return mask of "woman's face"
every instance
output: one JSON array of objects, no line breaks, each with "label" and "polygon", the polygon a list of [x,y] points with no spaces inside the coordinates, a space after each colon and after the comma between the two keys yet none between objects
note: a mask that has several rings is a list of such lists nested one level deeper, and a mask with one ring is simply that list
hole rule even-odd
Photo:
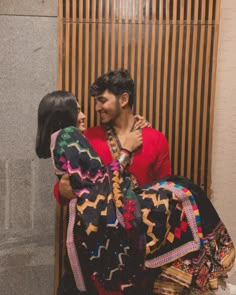
[{"label": "woman's face", "polygon": [[84,132],[86,128],[85,121],[86,117],[84,113],[81,111],[81,107],[79,103],[77,101],[77,108],[78,112],[77,121],[77,128],[82,132]]}]

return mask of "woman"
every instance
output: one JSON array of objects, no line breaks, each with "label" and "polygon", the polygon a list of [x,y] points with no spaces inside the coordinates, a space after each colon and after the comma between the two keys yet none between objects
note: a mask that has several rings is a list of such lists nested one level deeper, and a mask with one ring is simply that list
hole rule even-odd
[{"label": "woman", "polygon": [[[142,139],[139,131],[131,132],[117,161],[113,161],[111,165],[105,167],[86,139],[76,127],[77,115],[76,98],[66,92],[54,92],[44,97],[39,105],[38,116],[38,129],[36,147],[37,155],[41,158],[47,158],[52,156],[55,171],[59,178],[67,172],[70,176],[71,185],[77,198],[70,201],[69,208],[69,221],[67,235],[67,249],[70,262],[79,294],[85,292],[89,294],[187,294],[201,294],[214,291],[218,288],[220,282],[224,280],[234,261],[234,247],[226,229],[212,205],[200,188],[185,178],[172,177],[132,191],[129,178],[125,170],[132,159],[132,152],[142,144]],[[151,292],[147,290],[148,278],[156,278]]]}]

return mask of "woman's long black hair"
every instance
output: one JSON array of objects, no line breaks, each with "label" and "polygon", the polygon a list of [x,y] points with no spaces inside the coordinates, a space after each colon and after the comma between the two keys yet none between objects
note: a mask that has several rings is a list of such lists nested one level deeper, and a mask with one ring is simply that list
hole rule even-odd
[{"label": "woman's long black hair", "polygon": [[39,158],[48,158],[51,156],[50,151],[50,146],[51,134],[63,128],[70,126],[76,126],[77,118],[77,102],[76,97],[69,92],[63,91],[55,91],[44,96],[39,105],[38,110],[38,126],[36,140],[36,153]]}]

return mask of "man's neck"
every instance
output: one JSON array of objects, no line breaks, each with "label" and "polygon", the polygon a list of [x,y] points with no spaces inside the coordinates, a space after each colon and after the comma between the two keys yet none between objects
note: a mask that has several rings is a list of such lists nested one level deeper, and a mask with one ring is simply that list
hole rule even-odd
[{"label": "man's neck", "polygon": [[134,124],[135,119],[133,114],[132,114],[131,110],[127,110],[127,111],[122,112],[116,120],[114,121],[113,126],[115,128],[117,135],[119,135],[121,136],[129,132],[131,132],[130,131]]}]

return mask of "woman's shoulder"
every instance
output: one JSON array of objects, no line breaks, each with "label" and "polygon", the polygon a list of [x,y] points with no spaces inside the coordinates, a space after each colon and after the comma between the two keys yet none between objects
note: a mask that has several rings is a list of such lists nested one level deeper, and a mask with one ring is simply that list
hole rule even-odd
[{"label": "woman's shoulder", "polygon": [[68,140],[69,139],[73,139],[75,137],[82,136],[82,134],[77,127],[73,126],[68,126],[70,127],[66,127],[60,130],[58,134],[57,138],[59,138],[63,140],[64,139]]},{"label": "woman's shoulder", "polygon": [[73,134],[79,132],[79,130],[74,126],[70,126],[66,127],[60,130],[59,135],[61,136],[65,134]]},{"label": "woman's shoulder", "polygon": [[55,147],[59,153],[62,153],[68,145],[81,139],[83,136],[79,130],[74,126],[68,126],[70,127],[66,127],[56,132],[57,134],[56,133]]}]

